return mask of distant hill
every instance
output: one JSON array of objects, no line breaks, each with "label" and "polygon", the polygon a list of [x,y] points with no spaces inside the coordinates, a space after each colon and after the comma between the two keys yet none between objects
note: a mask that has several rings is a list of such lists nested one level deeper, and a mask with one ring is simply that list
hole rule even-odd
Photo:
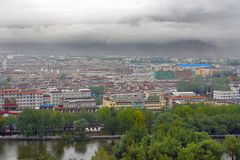
[{"label": "distant hill", "polygon": [[128,43],[124,44],[108,43],[99,43],[95,42],[91,43],[75,43],[77,42],[71,43],[0,43],[0,52],[2,53],[7,52],[33,54],[59,54],[80,55],[137,55],[160,56],[181,56],[200,57],[221,55],[225,55],[226,50],[229,55],[238,55],[238,48],[233,48],[227,49],[229,48],[220,47],[212,43],[198,40],[180,40],[178,41],[167,42],[162,44],[152,43]]}]

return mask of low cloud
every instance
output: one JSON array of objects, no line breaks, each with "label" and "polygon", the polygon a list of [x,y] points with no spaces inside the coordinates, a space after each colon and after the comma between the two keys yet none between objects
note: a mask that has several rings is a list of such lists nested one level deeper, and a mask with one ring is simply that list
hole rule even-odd
[{"label": "low cloud", "polygon": [[238,35],[240,35],[240,2],[237,0],[222,0],[220,4],[218,0],[200,0],[196,1],[188,0],[154,0],[123,0],[119,1],[105,0],[39,0],[0,0],[0,43],[3,45],[9,43],[50,43],[79,44],[88,45],[99,43],[108,45],[149,44],[157,44],[161,45],[168,44],[172,44],[172,42],[187,41],[192,40],[210,44],[220,48],[226,48],[230,46],[236,46],[240,43],[240,39]]}]

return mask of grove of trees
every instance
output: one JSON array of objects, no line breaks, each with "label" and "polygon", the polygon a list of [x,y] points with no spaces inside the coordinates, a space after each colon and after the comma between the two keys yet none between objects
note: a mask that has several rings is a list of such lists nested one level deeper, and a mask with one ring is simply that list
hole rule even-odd
[{"label": "grove of trees", "polygon": [[125,133],[138,123],[143,123],[146,127],[149,134],[153,131],[153,127],[159,124],[164,124],[178,120],[182,123],[189,129],[200,132],[206,132],[211,135],[240,134],[240,106],[236,105],[220,106],[214,106],[202,104],[190,104],[188,105],[181,105],[177,106],[172,110],[153,113],[153,112],[146,109],[137,109],[129,108],[117,109],[104,107],[95,112],[90,112],[84,111],[77,113],[72,113],[49,110],[37,110],[25,109],[20,115],[4,117],[0,115],[0,132],[3,132],[4,127],[9,127],[10,129],[17,128],[19,129],[19,134],[26,136],[35,136],[56,135],[73,128],[78,128],[73,123],[78,124],[79,121],[85,124],[98,124],[102,126],[102,134],[111,135],[120,135]]},{"label": "grove of trees", "polygon": [[[129,160],[204,160],[220,160],[224,157],[234,160],[240,160],[240,139],[232,135],[226,136],[225,140],[221,141],[213,140],[208,134],[239,134],[239,122],[238,118],[240,114],[240,106],[209,106],[202,104],[197,105],[183,105],[177,106],[171,111],[166,111],[153,114],[154,120],[151,130],[151,135],[148,131],[148,129],[144,114],[143,114],[143,120],[141,120],[130,127],[119,142],[114,147],[113,152],[114,159]],[[102,150],[97,151],[93,159],[97,157],[101,157],[101,153],[105,156],[107,160],[113,159],[113,157],[107,154],[107,152]]]},{"label": "grove of trees", "polygon": [[[234,136],[240,134],[240,105],[214,106],[203,104],[189,104],[187,105],[177,105],[171,110],[164,110],[160,112],[154,112],[144,109],[124,108],[120,109],[108,108],[104,107],[95,112],[87,112],[83,111],[78,113],[71,113],[48,110],[25,110],[20,114],[16,116],[0,117],[0,128],[2,131],[6,127],[19,129],[19,134],[25,136],[35,136],[58,135],[62,136],[64,140],[80,141],[86,138],[85,128],[91,124],[98,124],[103,127],[101,134],[106,135],[122,135],[121,140],[113,147],[113,153],[109,153],[103,149],[97,151],[93,159],[101,159],[101,157],[106,157],[106,159],[139,160],[183,160],[187,159],[192,160],[218,160],[225,156],[229,157],[234,160],[240,160],[240,139]],[[212,135],[230,135],[221,141],[217,141],[211,138]]]}]

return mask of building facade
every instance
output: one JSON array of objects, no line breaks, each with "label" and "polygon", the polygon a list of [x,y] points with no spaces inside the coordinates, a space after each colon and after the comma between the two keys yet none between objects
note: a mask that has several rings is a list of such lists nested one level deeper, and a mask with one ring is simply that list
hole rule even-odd
[{"label": "building facade", "polygon": [[204,76],[202,77],[212,76],[215,70],[210,68],[199,68],[195,70],[195,75]]},{"label": "building facade", "polygon": [[240,97],[239,93],[232,91],[213,91],[213,99],[221,100],[225,100],[236,99],[240,98]]},{"label": "building facade", "polygon": [[220,100],[227,100],[236,99],[240,99],[240,85],[235,83],[236,84],[230,84],[231,90],[229,91],[213,91],[213,99]]},{"label": "building facade", "polygon": [[5,110],[12,109],[20,110],[28,108],[33,108],[40,107],[40,106],[43,102],[43,93],[39,91],[23,91],[15,89],[7,89],[3,90],[0,90],[0,106],[1,110]]},{"label": "building facade", "polygon": [[[148,91],[150,92],[141,93],[123,94],[115,94],[111,96],[107,97],[104,97],[103,102],[103,106],[107,107],[120,108],[144,108],[152,110],[160,110],[166,106],[166,102],[163,96],[161,91]],[[151,96],[155,95],[154,96],[158,95],[159,96],[159,100],[147,100],[147,97]]]},{"label": "building facade", "polygon": [[92,98],[88,99],[65,99],[63,102],[63,108],[67,110],[90,110],[88,111],[92,110],[96,110],[97,108],[95,99],[91,99]]},{"label": "building facade", "polygon": [[91,91],[88,89],[81,89],[77,91],[69,90],[62,90],[52,91],[48,93],[50,97],[50,103],[53,104],[58,105],[62,104],[62,99],[66,99],[64,98],[70,99],[68,98],[75,99],[86,99],[91,98]]}]

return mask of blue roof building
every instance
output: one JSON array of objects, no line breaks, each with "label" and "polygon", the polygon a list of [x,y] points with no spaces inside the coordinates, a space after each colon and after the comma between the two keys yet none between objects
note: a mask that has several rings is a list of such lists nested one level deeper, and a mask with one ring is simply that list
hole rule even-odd
[{"label": "blue roof building", "polygon": [[195,68],[199,68],[197,67],[202,68],[209,68],[213,67],[209,64],[177,64],[177,66],[182,67],[188,67],[191,68],[189,67]]}]

